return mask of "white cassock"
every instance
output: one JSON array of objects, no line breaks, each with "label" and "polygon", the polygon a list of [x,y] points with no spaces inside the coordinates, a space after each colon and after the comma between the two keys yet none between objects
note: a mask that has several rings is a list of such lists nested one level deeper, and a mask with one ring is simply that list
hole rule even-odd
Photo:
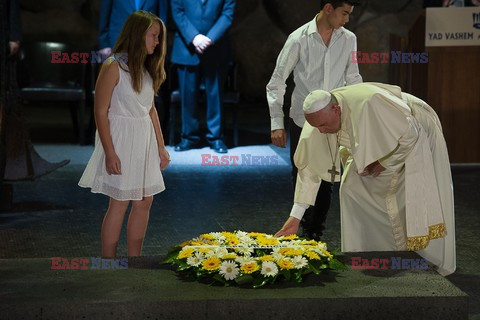
[{"label": "white cassock", "polygon": [[[453,191],[450,167],[446,145],[439,120],[433,109],[420,99],[402,92],[399,87],[377,83],[363,83],[332,90],[341,107],[342,122],[339,134],[340,149],[339,153],[344,170],[341,180],[340,196],[342,252],[372,251],[393,251],[412,250],[439,267],[438,272],[443,275],[454,273],[456,266]],[[322,179],[329,182],[331,176],[328,172],[333,165],[327,142],[328,138],[335,159],[336,134],[323,134],[306,122],[294,158],[295,163],[299,170],[294,202],[313,205]],[[386,169],[377,177],[358,175],[370,164],[378,160]],[[340,167],[340,159],[336,159],[336,168]]]}]

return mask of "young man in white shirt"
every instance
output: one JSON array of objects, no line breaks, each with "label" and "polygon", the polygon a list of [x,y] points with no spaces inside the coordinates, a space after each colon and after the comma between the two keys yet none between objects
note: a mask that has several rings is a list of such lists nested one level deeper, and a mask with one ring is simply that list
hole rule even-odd
[{"label": "young man in white shirt", "polygon": [[[354,8],[361,1],[337,0],[322,0],[322,9],[313,19],[290,34],[277,59],[277,63],[270,80],[266,87],[271,119],[271,138],[274,145],[285,148],[287,137],[284,122],[283,106],[286,87],[286,81],[293,70],[295,87],[293,91],[291,103],[289,128],[290,134],[290,156],[292,164],[292,178],[295,187],[297,175],[297,169],[293,161],[294,155],[305,119],[303,111],[303,103],[309,92],[320,89],[328,91],[343,86],[362,82],[362,78],[359,73],[358,64],[352,62],[352,52],[357,51],[356,36],[350,31],[344,28]],[[302,221],[304,236],[317,240],[321,237],[330,203],[332,188],[332,182],[322,181],[314,206],[308,208]],[[295,215],[295,211],[302,211],[307,208],[299,208],[294,206],[290,215]]]}]

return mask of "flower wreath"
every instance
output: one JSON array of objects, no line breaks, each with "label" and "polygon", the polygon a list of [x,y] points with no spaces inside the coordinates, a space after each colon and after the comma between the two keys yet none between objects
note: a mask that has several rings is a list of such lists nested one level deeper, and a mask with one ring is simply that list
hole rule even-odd
[{"label": "flower wreath", "polygon": [[226,285],[239,284],[251,284],[255,288],[261,287],[267,284],[272,284],[281,278],[287,281],[301,282],[304,275],[311,273],[318,275],[326,269],[345,270],[345,265],[333,257],[327,249],[326,243],[318,241],[301,239],[296,234],[277,238],[269,234],[253,232],[236,231],[232,232],[215,232],[203,234],[196,238],[182,243],[171,250],[164,262],[175,265],[178,272],[185,272],[197,280],[209,278]]}]

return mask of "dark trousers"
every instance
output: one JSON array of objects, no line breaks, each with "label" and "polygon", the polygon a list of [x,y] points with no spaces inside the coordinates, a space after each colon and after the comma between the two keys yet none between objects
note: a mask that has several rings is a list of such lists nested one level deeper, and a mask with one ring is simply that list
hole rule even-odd
[{"label": "dark trousers", "polygon": [[200,95],[200,87],[202,78],[204,83],[207,112],[206,113],[206,122],[208,131],[206,137],[209,142],[223,139],[223,110],[222,101],[224,77],[224,72],[217,66],[207,66],[202,64],[195,66],[178,65],[178,75],[180,91],[182,112],[182,139],[195,143],[200,142],[200,127],[198,102]]},{"label": "dark trousers", "polygon": [[[323,231],[325,228],[325,223],[331,200],[332,188],[333,184],[329,182],[322,180],[316,199],[314,206],[310,206],[306,211],[301,223],[304,230],[304,236],[318,240],[323,235]],[[294,163],[293,157],[297,147],[302,128],[296,125],[290,117],[289,127],[290,135],[290,157],[292,165],[292,181],[295,189],[298,170]]]}]

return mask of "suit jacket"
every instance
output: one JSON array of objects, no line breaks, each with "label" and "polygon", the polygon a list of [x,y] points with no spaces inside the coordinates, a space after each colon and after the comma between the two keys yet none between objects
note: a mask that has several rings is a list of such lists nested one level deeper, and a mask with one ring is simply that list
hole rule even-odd
[{"label": "suit jacket", "polygon": [[[99,48],[103,49],[109,47],[112,49],[128,16],[136,10],[135,0],[102,0],[100,10],[99,33]],[[139,10],[144,10],[155,14],[160,17],[165,24],[165,26],[168,12],[168,0],[140,0]]]},{"label": "suit jacket", "polygon": [[[228,29],[232,24],[236,2],[235,0],[171,0],[171,7],[172,17],[177,27],[177,31],[174,37],[171,61],[174,63],[186,65],[198,65],[200,61],[204,62],[209,61],[219,63],[223,58],[227,59],[228,49],[228,43],[226,39],[226,33]],[[201,56],[197,54],[192,43],[194,37],[200,33],[210,38],[215,44],[208,48]]]}]

